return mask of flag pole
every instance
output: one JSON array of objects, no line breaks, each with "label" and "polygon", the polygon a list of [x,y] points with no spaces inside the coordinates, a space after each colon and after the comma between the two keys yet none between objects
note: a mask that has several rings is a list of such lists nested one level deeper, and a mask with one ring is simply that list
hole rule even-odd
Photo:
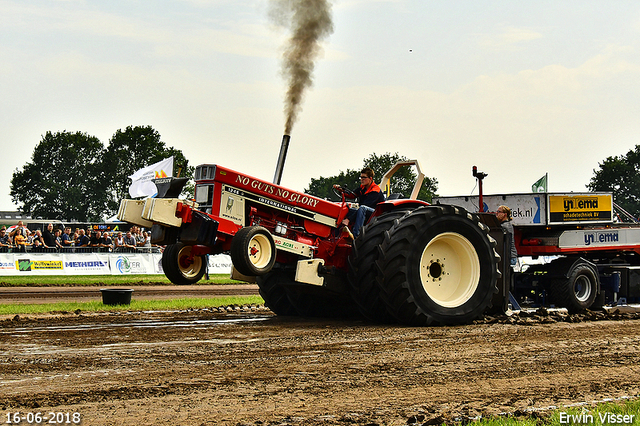
[{"label": "flag pole", "polygon": [[549,192],[549,188],[548,173],[547,171],[545,174],[545,192]]}]

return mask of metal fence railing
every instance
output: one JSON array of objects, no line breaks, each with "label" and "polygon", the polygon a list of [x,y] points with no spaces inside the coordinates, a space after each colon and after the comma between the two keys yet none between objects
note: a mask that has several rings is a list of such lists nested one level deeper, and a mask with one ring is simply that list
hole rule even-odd
[{"label": "metal fence railing", "polygon": [[138,247],[134,248],[130,247],[118,247],[114,248],[106,247],[79,247],[57,248],[52,248],[38,247],[30,245],[21,245],[23,246],[0,247],[0,253],[162,253],[162,247]]}]

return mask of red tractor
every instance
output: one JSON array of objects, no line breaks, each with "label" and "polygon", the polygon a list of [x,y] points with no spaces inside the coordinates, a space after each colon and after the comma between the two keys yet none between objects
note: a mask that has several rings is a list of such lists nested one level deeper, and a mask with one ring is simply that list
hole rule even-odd
[{"label": "red tractor", "polygon": [[[257,282],[266,305],[276,314],[331,317],[348,316],[358,312],[373,321],[395,321],[409,325],[452,324],[469,322],[482,315],[489,307],[503,311],[509,298],[499,270],[504,270],[500,255],[505,236],[493,215],[471,213],[459,207],[429,204],[416,199],[423,177],[416,162],[411,161],[418,167],[419,178],[409,199],[403,199],[393,194],[375,209],[359,236],[353,242],[344,238],[339,228],[350,207],[343,196],[341,202],[333,202],[299,192],[216,165],[206,164],[198,166],[195,173],[195,202],[177,199],[186,178],[155,179],[159,196],[142,200],[122,200],[118,216],[122,220],[152,229],[152,242],[166,246],[162,260],[163,271],[174,284],[190,284],[199,281],[205,272],[207,254],[229,253],[233,263],[232,278]],[[400,163],[383,177],[381,187],[388,185],[391,175],[406,163]]]}]

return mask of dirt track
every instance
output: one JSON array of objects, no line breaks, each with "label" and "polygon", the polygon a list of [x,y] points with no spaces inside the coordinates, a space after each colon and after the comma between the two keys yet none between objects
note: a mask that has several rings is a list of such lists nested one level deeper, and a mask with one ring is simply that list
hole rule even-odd
[{"label": "dirt track", "polygon": [[268,310],[227,314],[205,310],[195,312],[74,315],[9,319],[0,323],[0,406],[3,423],[8,412],[37,413],[80,413],[83,425],[157,425],[174,424],[197,425],[383,425],[428,424],[478,416],[628,396],[640,397],[640,321],[632,320],[543,323],[522,317],[517,324],[494,322],[455,327],[414,328],[373,325],[358,321],[330,321],[274,317]]}]

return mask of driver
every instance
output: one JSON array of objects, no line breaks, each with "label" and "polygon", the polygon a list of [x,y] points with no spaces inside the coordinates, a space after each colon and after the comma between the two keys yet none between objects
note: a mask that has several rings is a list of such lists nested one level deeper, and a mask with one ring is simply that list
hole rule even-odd
[{"label": "driver", "polygon": [[[343,193],[346,198],[356,198],[359,205],[359,209],[350,208],[348,214],[341,224],[345,225],[342,232],[346,233],[348,238],[352,240],[358,236],[362,227],[375,208],[378,203],[385,201],[385,198],[380,188],[374,181],[374,171],[370,168],[365,166],[360,173],[360,177],[361,185],[354,192],[345,191],[339,184],[334,184],[333,188]],[[353,233],[349,230],[348,226],[350,222],[354,222],[352,227]]]}]

